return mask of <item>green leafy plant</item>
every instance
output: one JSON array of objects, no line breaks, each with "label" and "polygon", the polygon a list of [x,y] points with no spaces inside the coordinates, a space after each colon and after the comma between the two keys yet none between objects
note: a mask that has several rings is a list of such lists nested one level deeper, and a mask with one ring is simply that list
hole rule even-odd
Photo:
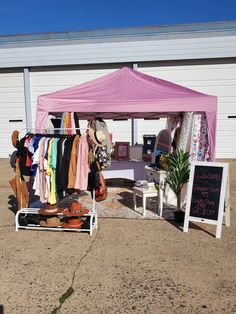
[{"label": "green leafy plant", "polygon": [[167,155],[168,162],[169,166],[168,176],[166,182],[174,193],[175,193],[177,200],[177,209],[181,211],[181,192],[184,185],[184,184],[188,182],[189,178],[190,169],[189,160],[189,153],[184,153],[183,150],[179,150]]}]

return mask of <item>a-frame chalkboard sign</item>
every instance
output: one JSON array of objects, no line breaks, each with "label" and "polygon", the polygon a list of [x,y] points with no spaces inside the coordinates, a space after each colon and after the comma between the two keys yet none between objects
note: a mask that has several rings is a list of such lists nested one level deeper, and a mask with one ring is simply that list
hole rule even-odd
[{"label": "a-frame chalkboard sign", "polygon": [[226,226],[230,226],[230,216],[229,193],[229,171],[227,163],[205,162],[191,162],[190,177],[188,185],[187,198],[187,202],[183,232],[187,232],[188,230],[189,222],[192,221],[206,223],[216,225],[216,238],[220,238],[221,234],[223,219],[223,215],[225,215]]}]

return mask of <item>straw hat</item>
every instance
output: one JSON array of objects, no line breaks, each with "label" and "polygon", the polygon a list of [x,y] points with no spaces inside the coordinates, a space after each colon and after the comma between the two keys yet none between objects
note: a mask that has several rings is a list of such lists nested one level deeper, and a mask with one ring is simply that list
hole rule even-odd
[{"label": "straw hat", "polygon": [[82,226],[84,222],[81,220],[77,218],[72,218],[74,219],[68,219],[68,221],[67,222],[62,224],[62,227],[65,228],[80,229]]},{"label": "straw hat", "polygon": [[40,221],[40,226],[45,227],[54,227],[61,226],[61,222],[59,217],[49,217],[51,218],[47,218],[46,221]]},{"label": "straw hat", "polygon": [[99,147],[105,146],[107,143],[106,135],[105,134],[102,130],[98,130],[96,131],[91,128],[89,128],[88,132],[91,139],[95,144]]},{"label": "straw hat", "polygon": [[90,211],[87,209],[82,207],[82,204],[78,202],[73,202],[70,207],[65,209],[63,212],[64,215],[67,216],[75,216],[79,217],[84,215],[88,213]]}]

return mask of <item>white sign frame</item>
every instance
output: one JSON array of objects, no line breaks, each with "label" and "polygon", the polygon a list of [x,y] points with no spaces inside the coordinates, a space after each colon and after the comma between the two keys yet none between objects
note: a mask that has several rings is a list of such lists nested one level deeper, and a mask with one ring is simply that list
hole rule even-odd
[{"label": "white sign frame", "polygon": [[[216,225],[216,238],[221,238],[222,227],[223,219],[224,214],[225,216],[225,222],[226,226],[230,226],[230,212],[229,179],[229,163],[207,162],[202,162],[196,161],[198,162],[191,162],[190,175],[187,191],[187,202],[185,214],[185,218],[184,223],[183,232],[188,232],[189,224],[190,221],[197,222],[205,223],[209,224]],[[192,197],[192,193],[193,185],[195,170],[195,166],[199,166],[214,167],[223,167],[220,196],[218,211],[218,220],[207,219],[199,217],[190,216],[190,209]],[[225,213],[224,211],[225,208]]]}]

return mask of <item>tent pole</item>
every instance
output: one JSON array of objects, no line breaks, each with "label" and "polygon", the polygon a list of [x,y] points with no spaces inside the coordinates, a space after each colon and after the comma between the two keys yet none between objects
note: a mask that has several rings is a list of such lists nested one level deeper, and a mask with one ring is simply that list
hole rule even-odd
[{"label": "tent pole", "polygon": [[[131,119],[131,144],[134,145],[137,143],[138,143],[138,128],[137,121],[138,123],[137,119]],[[133,68],[134,70],[138,70],[138,65],[137,63],[133,63]]]},{"label": "tent pole", "polygon": [[25,105],[26,123],[26,127],[31,128],[32,128],[32,119],[31,106],[31,102],[30,85],[30,76],[28,67],[23,69],[24,88]]}]

